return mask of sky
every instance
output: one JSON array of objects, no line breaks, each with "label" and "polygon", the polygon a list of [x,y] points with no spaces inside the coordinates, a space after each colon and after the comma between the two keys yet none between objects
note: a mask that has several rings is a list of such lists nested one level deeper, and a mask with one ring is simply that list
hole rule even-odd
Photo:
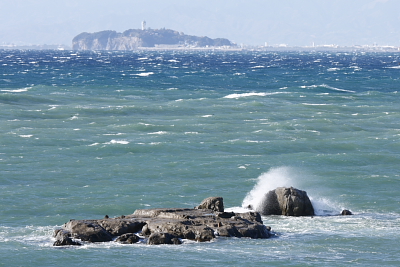
[{"label": "sky", "polygon": [[145,0],[7,0],[0,0],[0,44],[33,45],[71,45],[73,37],[83,32],[96,32],[104,30],[113,30],[120,32],[130,29],[141,29],[141,22],[145,19],[147,27],[154,29],[168,28],[190,35],[205,36],[212,38],[226,38],[238,44],[259,46],[267,44],[272,45],[304,46],[333,44],[342,46],[363,45],[387,45],[400,47],[400,0]]}]

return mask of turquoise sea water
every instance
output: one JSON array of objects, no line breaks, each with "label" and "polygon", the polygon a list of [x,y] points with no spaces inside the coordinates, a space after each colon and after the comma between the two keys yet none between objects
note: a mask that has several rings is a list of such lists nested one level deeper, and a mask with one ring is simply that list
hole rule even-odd
[{"label": "turquoise sea water", "polygon": [[[90,266],[203,266],[207,264],[218,266],[341,266],[351,264],[363,266],[399,266],[400,189],[400,53],[278,52],[88,52],[66,51],[0,51],[0,266],[67,266],[76,264]],[[208,196],[223,196],[226,208],[237,210],[250,203],[257,203],[263,194],[278,186],[293,186],[306,191],[311,198],[318,216],[310,217],[263,216],[264,224],[271,226],[278,237],[262,240],[220,238],[208,243],[186,242],[180,246],[119,245],[114,242],[64,248],[53,248],[52,231],[71,219],[93,219],[131,214],[135,209],[170,207],[192,208]],[[351,210],[355,216],[335,216],[344,208]]]}]

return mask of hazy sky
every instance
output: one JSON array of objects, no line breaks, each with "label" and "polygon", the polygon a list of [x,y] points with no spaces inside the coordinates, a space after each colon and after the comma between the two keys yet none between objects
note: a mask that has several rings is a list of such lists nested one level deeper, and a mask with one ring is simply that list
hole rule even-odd
[{"label": "hazy sky", "polygon": [[351,45],[371,44],[400,46],[400,0],[146,0],[18,0],[0,0],[0,43],[29,44],[58,44],[71,45],[72,38],[82,32],[95,32],[103,30],[115,30],[119,32],[140,28],[143,20],[147,21],[147,26],[154,29],[165,28],[176,30],[190,35],[207,36],[212,38],[223,37],[240,44],[263,45],[266,41],[269,45],[286,44],[293,46],[297,45],[326,44]]}]

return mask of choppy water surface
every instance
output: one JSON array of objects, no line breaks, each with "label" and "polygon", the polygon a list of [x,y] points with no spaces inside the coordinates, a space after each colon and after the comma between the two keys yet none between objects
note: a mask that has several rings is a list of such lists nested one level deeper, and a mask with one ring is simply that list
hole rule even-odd
[{"label": "choppy water surface", "polygon": [[[400,225],[399,208],[400,138],[399,54],[395,53],[204,52],[125,52],[27,51],[0,51],[0,187],[1,191],[0,254],[3,266],[50,266],[56,263],[125,266],[133,262],[138,266],[161,265],[202,266],[208,264],[223,266],[253,265],[338,266],[346,264],[398,266],[400,262],[398,245]],[[293,186],[309,192],[318,216],[303,218],[275,216],[263,217],[264,223],[271,226],[278,237],[266,240],[232,239],[219,238],[210,243],[187,242],[181,246],[120,245],[112,243],[92,244],[77,248],[53,248],[52,231],[70,219],[92,219],[133,213],[134,209],[164,207],[193,207],[208,196],[223,196],[226,208],[239,209],[243,205],[258,202],[263,193],[278,186]],[[352,210],[354,216],[335,216],[344,208]]]}]

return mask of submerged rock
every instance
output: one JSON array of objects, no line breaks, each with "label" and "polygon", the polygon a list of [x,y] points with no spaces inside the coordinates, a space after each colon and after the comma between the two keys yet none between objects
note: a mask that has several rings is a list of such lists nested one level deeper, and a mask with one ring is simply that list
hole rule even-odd
[{"label": "submerged rock", "polygon": [[[133,214],[114,218],[107,218],[96,220],[72,220],[64,225],[61,230],[57,230],[55,246],[69,245],[73,245],[71,237],[79,240],[89,242],[107,242],[116,238],[117,242],[128,244],[138,243],[142,238],[146,243],[151,245],[164,244],[182,244],[181,239],[187,239],[202,242],[210,241],[217,236],[232,237],[267,238],[271,237],[270,229],[264,225],[258,212],[237,213],[231,212],[223,212],[223,199],[220,197],[206,198],[199,206],[194,209],[144,209],[136,210]],[[140,233],[139,236],[134,233]]]},{"label": "submerged rock", "polygon": [[269,191],[265,196],[263,200],[262,205],[255,210],[259,212],[263,215],[275,215],[298,216],[314,216],[314,209],[310,200],[306,192],[292,187],[288,188],[283,187],[279,187],[274,190]]}]

